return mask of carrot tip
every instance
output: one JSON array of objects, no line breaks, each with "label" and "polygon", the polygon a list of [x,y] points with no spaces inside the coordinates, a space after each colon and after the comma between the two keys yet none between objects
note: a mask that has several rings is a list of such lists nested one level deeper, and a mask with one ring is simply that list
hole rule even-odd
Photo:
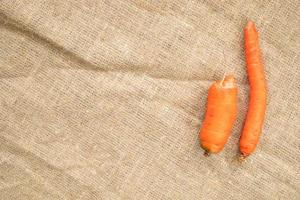
[{"label": "carrot tip", "polygon": [[246,31],[247,30],[255,30],[256,32],[256,27],[253,21],[249,20],[251,21],[248,21],[247,25],[246,25],[244,30]]},{"label": "carrot tip", "polygon": [[249,20],[246,26],[246,28],[250,28],[250,27],[254,26],[254,22],[250,20]]},{"label": "carrot tip", "polygon": [[249,26],[250,24],[253,25],[255,23],[251,20],[249,20],[248,23]]},{"label": "carrot tip", "polygon": [[247,155],[246,155],[242,153],[241,153],[239,157],[239,161],[244,162],[242,161],[246,161],[244,160],[249,156]]},{"label": "carrot tip", "polygon": [[206,150],[205,149],[204,155],[205,157],[209,157],[210,156],[210,152]]}]

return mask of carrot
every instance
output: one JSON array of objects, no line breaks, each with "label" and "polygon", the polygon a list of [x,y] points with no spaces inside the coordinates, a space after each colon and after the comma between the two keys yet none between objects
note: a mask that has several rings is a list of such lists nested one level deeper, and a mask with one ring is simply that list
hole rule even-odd
[{"label": "carrot", "polygon": [[230,75],[227,75],[221,80],[215,82],[210,88],[208,93],[207,108],[203,125],[199,133],[200,143],[201,146],[205,151],[204,155],[208,156],[211,153],[217,153],[221,151],[226,143],[228,139],[235,120],[237,113],[237,89],[234,77]]},{"label": "carrot", "polygon": [[245,54],[247,67],[248,77],[250,84],[250,98],[248,110],[244,126],[240,140],[240,151],[241,155],[240,158],[243,159],[250,155],[255,149],[259,141],[259,138],[261,134],[264,119],[265,115],[266,106],[267,90],[266,82],[264,73],[264,69],[261,58],[261,54],[260,50],[259,43],[258,33],[254,24],[251,20],[250,20],[244,29],[245,45]]}]

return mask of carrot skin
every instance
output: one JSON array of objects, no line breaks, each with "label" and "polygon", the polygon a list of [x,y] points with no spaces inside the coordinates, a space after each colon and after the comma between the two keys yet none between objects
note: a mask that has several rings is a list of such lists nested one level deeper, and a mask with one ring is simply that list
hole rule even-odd
[{"label": "carrot skin", "polygon": [[207,108],[204,121],[201,129],[199,134],[200,144],[205,151],[206,156],[212,153],[217,153],[221,151],[226,143],[230,135],[237,113],[237,88],[235,84],[235,80],[233,76],[228,75],[222,80],[215,82],[210,88],[208,93]]},{"label": "carrot skin", "polygon": [[250,85],[250,97],[248,110],[245,122],[241,136],[240,141],[240,148],[241,156],[245,158],[253,152],[258,144],[262,129],[265,116],[266,106],[267,93],[267,89],[264,70],[261,57],[261,53],[259,45],[259,38],[258,33],[254,24],[252,21],[249,21],[244,30],[245,44],[245,53],[247,68],[248,77]]}]

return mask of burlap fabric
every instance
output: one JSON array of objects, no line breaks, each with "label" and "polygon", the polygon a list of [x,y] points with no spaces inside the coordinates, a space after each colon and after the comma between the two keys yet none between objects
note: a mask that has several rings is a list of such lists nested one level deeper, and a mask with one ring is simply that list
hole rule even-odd
[{"label": "burlap fabric", "polygon": [[[171,0],[158,1],[126,0],[0,0],[0,199],[185,199],[284,199],[293,200],[300,199],[300,61],[300,0],[277,1]],[[255,20],[260,33],[269,92],[266,120],[261,141],[255,153],[243,164],[237,163],[238,142],[248,102],[248,86],[243,49],[243,27],[249,19]],[[199,146],[198,133],[204,116],[207,90],[212,81],[222,78],[224,72],[233,74],[237,77],[239,89],[239,114],[233,133],[223,152],[205,159]]]}]

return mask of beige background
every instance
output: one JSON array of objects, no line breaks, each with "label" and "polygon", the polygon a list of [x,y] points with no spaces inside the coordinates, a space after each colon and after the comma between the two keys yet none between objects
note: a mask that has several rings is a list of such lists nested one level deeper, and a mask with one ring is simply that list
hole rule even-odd
[{"label": "beige background", "polygon": [[[151,0],[147,1],[137,0],[0,0],[0,199],[195,199],[300,199],[300,43],[300,0],[281,1],[211,0]],[[243,37],[242,30],[248,19],[254,19],[261,34],[261,44],[269,87],[268,111],[261,141],[255,153],[243,165],[237,164],[238,140],[248,103],[248,85],[243,50]],[[226,71],[237,76],[239,87],[239,115],[232,135],[222,154],[205,158],[198,144],[198,132],[204,115],[207,90],[212,81],[221,78]]]}]

